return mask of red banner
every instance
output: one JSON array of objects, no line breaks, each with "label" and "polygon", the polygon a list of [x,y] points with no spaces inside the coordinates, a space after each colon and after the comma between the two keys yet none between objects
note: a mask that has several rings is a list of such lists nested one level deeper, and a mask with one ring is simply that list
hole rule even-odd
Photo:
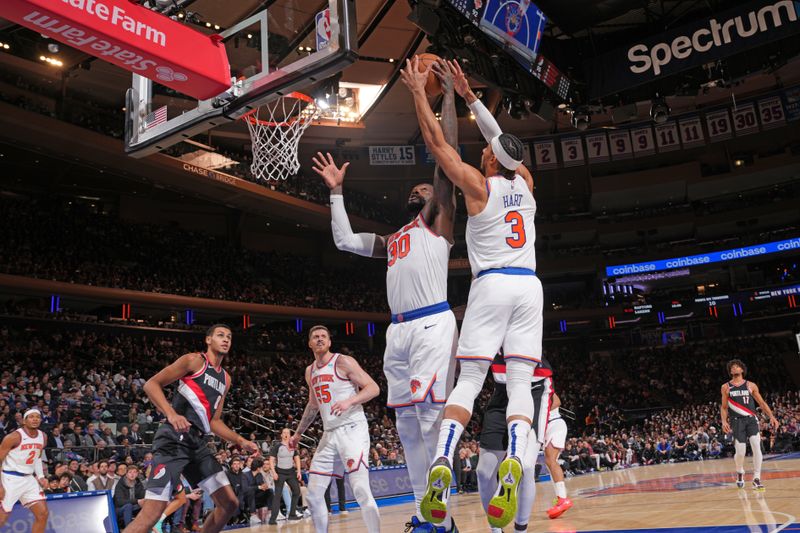
[{"label": "red banner", "polygon": [[176,21],[127,0],[2,0],[1,16],[46,36],[197,99],[209,99],[231,88],[231,75],[227,55],[223,44],[213,37],[206,36]]}]

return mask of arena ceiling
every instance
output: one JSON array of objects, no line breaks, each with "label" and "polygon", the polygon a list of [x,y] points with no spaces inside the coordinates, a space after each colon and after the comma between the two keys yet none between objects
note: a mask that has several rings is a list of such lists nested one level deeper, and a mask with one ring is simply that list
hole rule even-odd
[{"label": "arena ceiling", "polygon": [[[342,81],[386,85],[386,90],[364,119],[365,128],[314,126],[304,137],[305,143],[354,147],[369,144],[420,143],[419,132],[410,96],[398,79],[403,58],[425,51],[432,43],[408,18],[416,0],[356,0],[360,59],[343,73]],[[708,15],[736,4],[732,1],[716,0],[692,1],[660,0],[538,0],[537,4],[550,18],[542,48],[564,72],[572,71],[586,58],[637,37],[666,29],[696,17]],[[65,86],[66,90],[79,92],[98,102],[122,107],[131,76],[127,72],[62,45],[58,56],[65,64],[59,70],[28,57],[2,54],[3,68],[35,76],[56,89]],[[232,3],[213,0],[184,0],[183,5],[225,28],[266,6],[275,20],[292,16],[293,28],[286,37],[290,46],[283,55],[283,63],[297,59],[297,46],[313,46],[313,16],[327,3],[323,0],[238,0]],[[499,106],[501,94],[489,94],[487,98],[505,130],[525,137],[571,129],[568,116],[560,112],[547,122],[534,114],[525,120],[514,120]],[[735,90],[737,98],[800,80],[800,69],[791,63],[773,71],[754,75],[743,81]],[[697,94],[672,98],[670,104],[676,113],[731,98],[730,88],[711,88]],[[7,23],[1,26],[0,37],[25,41],[32,47],[46,47],[47,41],[28,30]],[[227,127],[217,133],[233,142],[247,143],[249,137],[242,125]],[[461,136],[463,142],[479,142],[479,133],[467,117],[462,117]],[[609,105],[596,110],[593,124],[613,126]],[[649,101],[643,100],[637,105],[637,114],[644,118],[649,111]],[[429,0],[419,0],[424,4],[436,3]]]}]

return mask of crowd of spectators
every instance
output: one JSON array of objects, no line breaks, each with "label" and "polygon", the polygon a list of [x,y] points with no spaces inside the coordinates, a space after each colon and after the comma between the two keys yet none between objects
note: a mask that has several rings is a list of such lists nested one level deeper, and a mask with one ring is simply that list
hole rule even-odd
[{"label": "crowd of spectators", "polygon": [[[318,258],[287,253],[254,251],[233,245],[223,238],[170,226],[127,223],[99,208],[57,199],[15,199],[1,198],[0,203],[0,224],[7,235],[0,244],[0,272],[81,284],[245,302],[305,307],[370,311],[387,311],[383,264],[344,253],[336,266],[323,266]],[[192,261],[202,263],[202,268],[192,268]],[[47,220],[59,221],[57,224],[43,224]]]},{"label": "crowd of spectators", "polygon": [[[684,347],[581,353],[572,345],[546,345],[546,353],[556,371],[555,387],[566,410],[574,413],[569,442],[561,457],[568,475],[669,461],[707,460],[732,454],[731,436],[722,434],[719,422],[719,387],[725,379],[725,362],[735,356],[752,364],[747,377],[757,382],[781,423],[779,432],[763,431],[764,450],[775,452],[795,451],[800,445],[800,396],[787,377],[780,354],[791,348],[791,339],[755,337],[693,343]],[[122,524],[137,513],[138,488],[150,464],[149,442],[161,417],[141,391],[144,380],[183,353],[203,348],[201,337],[190,333],[134,333],[116,328],[65,326],[53,322],[46,327],[15,328],[0,324],[0,435],[11,431],[21,423],[21,412],[34,404],[42,410],[48,434],[48,453],[51,490],[57,492],[107,488],[118,497]],[[303,350],[304,334],[277,327],[272,342],[263,343],[269,332],[235,334],[234,350],[224,364],[236,386],[227,403],[226,421],[240,433],[258,441],[266,454],[282,426],[293,427],[301,416],[308,393],[301,377],[312,356]],[[379,347],[359,346],[353,353],[381,388],[381,397],[365,406],[371,434],[370,467],[404,464],[405,458],[391,413],[385,406],[385,381]],[[241,512],[236,521],[266,520],[269,467],[217,442],[217,457],[241,484]],[[460,490],[474,490],[480,430],[480,409],[476,409],[457,456],[457,480]],[[198,523],[210,504],[189,487],[181,524]],[[303,471],[308,469],[313,451],[312,439],[299,452]],[[306,434],[318,440],[323,429],[318,419]],[[485,402],[493,388],[489,379],[477,403]],[[250,411],[243,418],[241,408]]]}]

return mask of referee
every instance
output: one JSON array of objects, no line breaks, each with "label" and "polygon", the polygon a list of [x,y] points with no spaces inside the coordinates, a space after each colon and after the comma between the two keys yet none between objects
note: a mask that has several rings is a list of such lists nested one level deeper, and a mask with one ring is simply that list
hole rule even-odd
[{"label": "referee", "polygon": [[271,449],[269,458],[275,483],[271,515],[268,523],[273,525],[277,524],[276,520],[279,512],[281,499],[284,483],[288,483],[291,490],[291,509],[287,509],[287,520],[301,520],[301,516],[297,514],[297,505],[300,494],[300,488],[301,470],[299,454],[296,450],[290,450],[287,444],[291,435],[290,428],[284,428],[281,432],[281,441],[274,443]]}]

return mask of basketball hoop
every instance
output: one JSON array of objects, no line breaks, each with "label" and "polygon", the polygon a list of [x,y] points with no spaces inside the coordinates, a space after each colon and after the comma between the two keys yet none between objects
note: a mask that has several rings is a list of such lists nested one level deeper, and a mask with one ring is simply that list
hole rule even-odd
[{"label": "basketball hoop", "polygon": [[297,173],[300,168],[298,157],[298,143],[305,130],[310,126],[319,111],[313,99],[306,95],[296,91],[249,112],[242,117],[247,123],[251,138],[253,159],[251,165],[251,171],[257,179],[284,179]]}]

